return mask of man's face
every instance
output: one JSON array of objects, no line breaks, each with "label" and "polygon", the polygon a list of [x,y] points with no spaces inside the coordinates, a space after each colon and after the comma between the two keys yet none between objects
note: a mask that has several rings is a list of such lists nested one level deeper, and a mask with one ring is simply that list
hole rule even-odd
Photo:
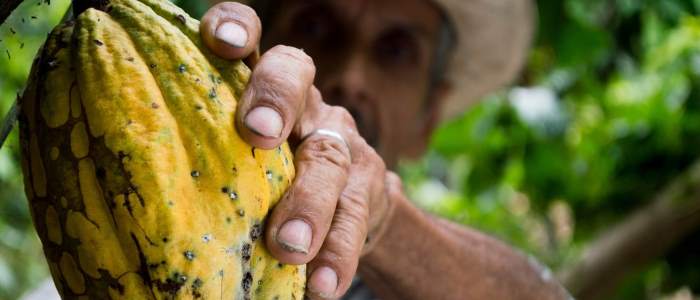
[{"label": "man's face", "polygon": [[275,3],[275,17],[267,22],[262,43],[266,48],[279,44],[284,44],[304,49],[314,60],[317,67],[316,84],[327,103],[346,107],[354,116],[361,134],[381,155],[389,167],[393,167],[400,156],[412,156],[421,153],[439,112],[439,97],[433,93],[429,95],[430,69],[434,61],[435,47],[442,24],[441,13],[429,0],[311,0],[291,0]]}]

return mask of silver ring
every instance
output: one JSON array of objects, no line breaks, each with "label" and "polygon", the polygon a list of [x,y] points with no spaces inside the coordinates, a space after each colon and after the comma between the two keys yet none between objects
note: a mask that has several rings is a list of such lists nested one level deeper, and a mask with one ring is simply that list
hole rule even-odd
[{"label": "silver ring", "polygon": [[352,156],[350,149],[351,149],[349,145],[342,135],[336,131],[328,129],[323,128],[319,128],[310,133],[303,138],[303,141],[307,139],[311,136],[316,135],[316,134],[334,138],[335,139],[339,140],[347,149],[349,154]]}]

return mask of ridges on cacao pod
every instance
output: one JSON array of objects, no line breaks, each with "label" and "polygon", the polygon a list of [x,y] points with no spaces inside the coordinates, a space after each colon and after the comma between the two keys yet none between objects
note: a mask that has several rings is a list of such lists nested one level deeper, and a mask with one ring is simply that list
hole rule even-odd
[{"label": "ridges on cacao pod", "polygon": [[292,181],[294,170],[290,150],[286,144],[274,150],[255,149],[245,143],[236,133],[234,123],[236,103],[251,73],[243,63],[222,60],[207,50],[199,36],[199,23],[166,0],[111,0],[105,10],[87,9],[72,21],[61,25],[52,32],[33,68],[29,84],[21,103],[20,130],[26,191],[35,225],[57,287],[64,298],[123,299],[213,298],[220,299],[303,299],[305,266],[284,265],[272,258],[265,248],[262,236],[266,215]]}]

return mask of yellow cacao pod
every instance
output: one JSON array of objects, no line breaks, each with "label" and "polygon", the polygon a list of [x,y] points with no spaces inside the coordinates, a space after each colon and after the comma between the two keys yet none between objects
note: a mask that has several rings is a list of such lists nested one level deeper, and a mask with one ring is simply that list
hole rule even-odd
[{"label": "yellow cacao pod", "polygon": [[292,158],[287,145],[271,150],[254,149],[237,136],[234,124],[235,105],[251,73],[243,63],[221,60],[207,50],[199,36],[199,23],[167,0],[112,0],[105,10],[89,9],[53,31],[34,65],[30,82],[22,99],[20,130],[26,191],[35,225],[55,282],[63,298],[114,299],[302,299],[305,285],[305,267],[280,264],[265,249],[262,236],[266,214],[288,187],[294,174]]}]

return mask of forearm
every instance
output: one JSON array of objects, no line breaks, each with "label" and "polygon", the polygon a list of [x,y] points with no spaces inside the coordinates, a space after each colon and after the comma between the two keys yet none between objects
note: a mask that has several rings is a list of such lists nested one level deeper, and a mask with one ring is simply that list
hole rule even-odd
[{"label": "forearm", "polygon": [[552,277],[501,242],[482,234],[428,215],[414,207],[406,199],[398,199],[393,213],[388,221],[388,229],[382,235],[373,249],[362,258],[359,270],[365,281],[382,299],[567,299],[566,293]]}]

